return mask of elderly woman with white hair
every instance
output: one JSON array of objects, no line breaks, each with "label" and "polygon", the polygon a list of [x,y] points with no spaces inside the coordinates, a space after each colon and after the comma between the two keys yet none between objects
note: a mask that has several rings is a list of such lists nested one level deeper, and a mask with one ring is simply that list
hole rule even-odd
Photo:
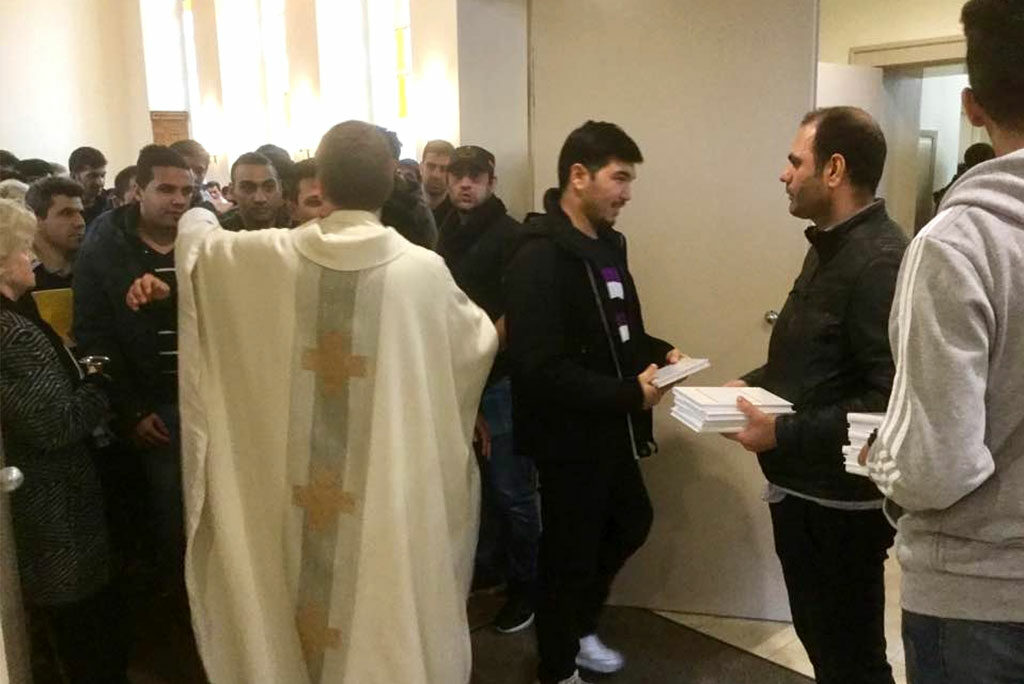
[{"label": "elderly woman with white hair", "polygon": [[21,181],[14,178],[8,178],[0,182],[0,199],[7,199],[14,200],[23,204],[29,187],[29,185]]},{"label": "elderly woman with white hair", "polygon": [[42,620],[53,638],[57,659],[72,682],[126,682],[118,603],[111,586],[111,560],[101,487],[93,457],[92,436],[108,412],[104,375],[93,370],[83,373],[57,333],[41,319],[28,293],[35,285],[31,247],[36,230],[36,217],[13,200],[0,199],[0,407],[5,464],[18,467],[24,474],[24,484],[11,494],[11,507],[22,592],[31,621]]}]

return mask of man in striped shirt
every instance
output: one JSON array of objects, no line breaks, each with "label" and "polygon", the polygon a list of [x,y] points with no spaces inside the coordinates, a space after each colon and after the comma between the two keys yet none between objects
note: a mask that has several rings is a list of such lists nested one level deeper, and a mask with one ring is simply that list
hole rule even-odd
[{"label": "man in striped shirt", "polygon": [[[164,146],[150,145],[141,150],[136,167],[140,202],[117,208],[97,220],[82,246],[75,268],[73,334],[81,354],[109,356],[108,371],[113,379],[112,398],[118,424],[138,451],[148,479],[148,497],[153,507],[159,562],[168,582],[175,583],[184,550],[182,516],[177,391],[177,320],[175,291],[174,248],[178,220],[189,207],[193,190],[193,173],[179,154]],[[130,306],[129,290],[140,279],[159,279],[172,296],[141,308]]]}]

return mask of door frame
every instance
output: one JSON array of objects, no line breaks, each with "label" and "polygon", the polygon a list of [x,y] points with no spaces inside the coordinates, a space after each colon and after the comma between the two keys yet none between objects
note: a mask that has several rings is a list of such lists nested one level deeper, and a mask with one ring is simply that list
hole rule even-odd
[{"label": "door frame", "polygon": [[966,38],[962,35],[910,41],[905,41],[852,47],[849,52],[849,64],[854,65],[889,68],[894,67],[916,67],[935,66],[966,61]]}]

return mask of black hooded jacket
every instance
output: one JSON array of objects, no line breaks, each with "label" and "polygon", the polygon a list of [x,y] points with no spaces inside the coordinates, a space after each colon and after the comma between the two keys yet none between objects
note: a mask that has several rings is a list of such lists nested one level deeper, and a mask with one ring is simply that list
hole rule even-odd
[{"label": "black hooded jacket", "polygon": [[551,188],[545,195],[546,214],[534,217],[525,226],[510,259],[504,279],[509,360],[511,368],[517,451],[532,454],[538,463],[650,456],[653,446],[651,412],[643,409],[643,393],[635,377],[650,364],[663,365],[672,345],[645,333],[636,288],[628,271],[624,235],[610,228],[602,229],[595,241],[576,229],[559,206],[560,191]]}]

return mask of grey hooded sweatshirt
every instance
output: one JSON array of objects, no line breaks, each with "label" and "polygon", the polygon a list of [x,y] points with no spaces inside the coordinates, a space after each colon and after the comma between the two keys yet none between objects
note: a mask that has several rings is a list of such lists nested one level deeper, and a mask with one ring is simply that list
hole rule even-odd
[{"label": "grey hooded sweatshirt", "polygon": [[870,476],[888,500],[885,508],[891,520],[898,520],[897,555],[903,570],[902,606],[912,612],[940,617],[989,621],[1024,622],[1024,154],[1023,150],[979,165],[963,175],[948,192],[936,218],[911,242],[901,267],[890,322],[890,341],[896,363],[896,374],[886,416],[868,460]]}]

